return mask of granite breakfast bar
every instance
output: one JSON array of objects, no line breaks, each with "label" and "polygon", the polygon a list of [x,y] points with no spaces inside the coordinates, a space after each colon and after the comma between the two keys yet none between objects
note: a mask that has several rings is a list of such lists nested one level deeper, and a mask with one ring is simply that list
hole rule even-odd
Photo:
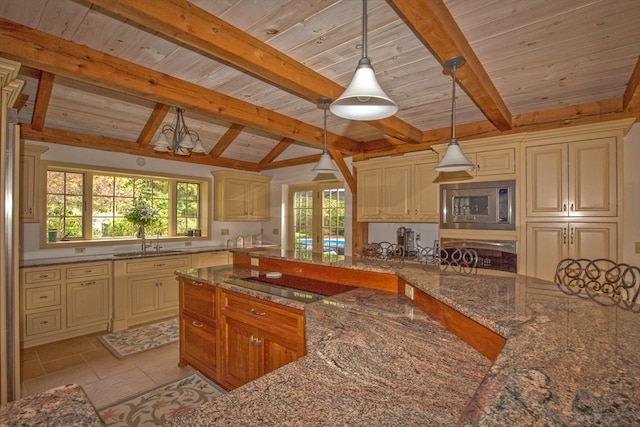
[{"label": "granite breakfast bar", "polygon": [[[392,271],[361,262],[360,258],[348,258],[344,261],[298,260],[289,251],[261,250],[254,256],[348,269],[395,274],[422,292],[507,339],[494,364],[425,314],[404,296],[379,290],[360,288],[304,306],[307,338],[307,356],[212,401],[174,421],[172,425],[460,425],[640,425],[640,356],[636,350],[640,342],[640,314],[600,300],[585,299],[567,294],[556,285],[520,276],[462,275],[439,271],[436,267],[411,265]],[[179,272],[182,276],[241,291],[224,282],[231,269],[213,269]],[[262,295],[276,302],[280,297]]]}]

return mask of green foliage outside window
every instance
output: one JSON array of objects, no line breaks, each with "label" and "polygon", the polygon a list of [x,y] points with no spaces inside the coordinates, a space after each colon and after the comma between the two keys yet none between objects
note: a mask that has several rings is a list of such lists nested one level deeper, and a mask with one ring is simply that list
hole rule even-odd
[{"label": "green foliage outside window", "polygon": [[[157,212],[153,223],[145,227],[146,233],[156,235],[183,235],[189,229],[200,229],[201,203],[201,183],[168,178],[144,177],[131,175],[85,171],[78,171],[49,168],[47,175],[46,189],[47,195],[46,223],[48,229],[57,229],[59,238],[100,240],[130,238],[134,236],[138,226],[125,217],[129,209],[139,200],[143,200],[151,205]],[[91,237],[84,236],[85,221],[90,221]]]}]

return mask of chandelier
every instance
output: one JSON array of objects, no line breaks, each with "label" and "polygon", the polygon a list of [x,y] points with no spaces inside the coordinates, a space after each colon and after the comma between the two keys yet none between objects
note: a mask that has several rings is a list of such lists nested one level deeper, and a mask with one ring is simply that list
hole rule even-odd
[{"label": "chandelier", "polygon": [[[184,109],[176,107],[176,119],[175,124],[166,124],[161,128],[161,132],[157,140],[154,145],[154,151],[159,152],[167,152],[179,155],[186,156],[192,153],[205,154],[206,152],[201,142],[197,132],[189,130],[185,123],[183,115]],[[169,134],[172,138],[170,143],[167,137]]]}]

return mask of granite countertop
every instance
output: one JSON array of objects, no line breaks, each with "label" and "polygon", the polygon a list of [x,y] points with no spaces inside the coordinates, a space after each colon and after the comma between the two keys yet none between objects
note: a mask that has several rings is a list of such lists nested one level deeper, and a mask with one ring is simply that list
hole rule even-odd
[{"label": "granite countertop", "polygon": [[68,385],[59,387],[0,406],[0,426],[58,426],[62,427],[73,426],[103,426],[104,424],[83,390],[79,385]]},{"label": "granite countertop", "polygon": [[[20,260],[20,267],[35,267],[62,264],[66,264],[101,261],[112,261],[134,259],[140,259],[149,257],[178,255],[185,254],[192,254],[206,252],[227,251],[231,249],[226,246],[220,245],[214,245],[210,246],[186,247],[165,248],[157,252],[153,249],[147,249],[146,255],[140,255],[138,250],[117,251],[112,253],[85,255],[61,256],[40,258],[24,260]],[[278,245],[267,244],[244,249],[246,250],[261,250],[261,248],[271,248]]]},{"label": "granite countertop", "polygon": [[[363,270],[395,273],[416,287],[506,338],[506,345],[493,364],[415,307],[404,297],[377,290],[359,289],[304,306],[307,338],[307,356],[208,403],[175,421],[175,426],[200,425],[476,425],[499,426],[530,425],[640,425],[640,357],[640,308],[632,305],[631,310],[612,304],[608,297],[593,299],[570,295],[555,284],[521,276],[463,275],[441,271],[432,266],[407,265],[394,271],[350,257],[339,261],[318,257],[308,260],[296,260],[294,254],[279,250],[262,250],[255,255]],[[232,270],[228,266],[225,274],[218,269],[209,277],[213,283]],[[200,279],[213,269],[199,269]]]}]

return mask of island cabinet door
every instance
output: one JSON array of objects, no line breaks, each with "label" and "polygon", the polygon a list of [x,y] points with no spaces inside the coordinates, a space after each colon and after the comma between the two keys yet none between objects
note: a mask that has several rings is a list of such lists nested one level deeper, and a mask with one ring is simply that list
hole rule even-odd
[{"label": "island cabinet door", "polygon": [[305,354],[304,343],[297,339],[290,340],[283,337],[262,331],[255,343],[258,347],[259,351],[259,361],[258,372],[260,376],[273,371],[287,364],[296,360]]},{"label": "island cabinet door", "polygon": [[227,316],[222,316],[221,321],[223,345],[222,370],[223,382],[234,388],[239,387],[249,382],[258,377],[258,365],[256,340],[258,339],[258,329],[243,322]]}]

